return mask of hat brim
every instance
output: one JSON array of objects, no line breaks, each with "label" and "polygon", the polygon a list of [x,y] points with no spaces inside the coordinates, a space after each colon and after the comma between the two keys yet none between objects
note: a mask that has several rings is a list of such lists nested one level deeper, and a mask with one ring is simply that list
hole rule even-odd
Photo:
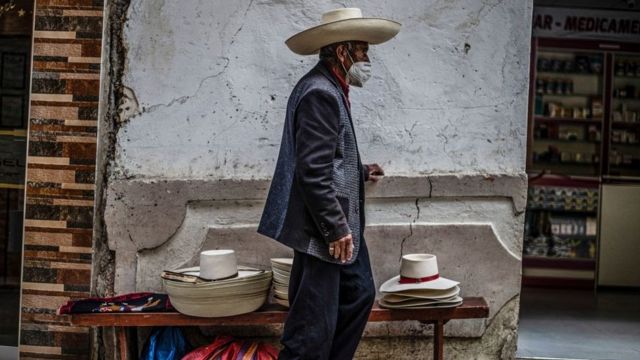
[{"label": "hat brim", "polygon": [[385,301],[390,302],[401,302],[413,299],[433,300],[437,300],[446,299],[460,294],[460,288],[456,286],[452,288],[447,290],[413,290],[398,292],[391,293],[387,293],[384,295]]},{"label": "hat brim", "polygon": [[399,280],[401,279],[399,275],[388,280],[380,286],[380,292],[385,293],[390,293],[411,290],[427,289],[434,290],[448,290],[458,285],[459,282],[444,278],[440,276],[437,280],[427,281],[429,282],[415,283],[401,284]]},{"label": "hat brim", "polygon": [[374,45],[383,43],[393,38],[400,30],[401,24],[391,20],[380,18],[352,18],[319,25],[305,30],[294,35],[285,41],[290,50],[299,55],[310,55],[318,53],[322,47],[335,43],[345,41],[362,41]]},{"label": "hat brim", "polygon": [[416,300],[407,302],[399,303],[390,303],[383,300],[382,298],[379,302],[380,306],[382,307],[394,309],[411,308],[411,309],[430,308],[434,308],[453,307],[461,305],[463,301],[462,297],[456,296],[452,298],[444,301],[442,300]]}]

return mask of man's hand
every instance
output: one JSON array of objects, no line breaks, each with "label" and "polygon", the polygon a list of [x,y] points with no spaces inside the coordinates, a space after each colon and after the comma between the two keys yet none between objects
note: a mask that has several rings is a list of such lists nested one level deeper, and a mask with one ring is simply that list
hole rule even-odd
[{"label": "man's hand", "polygon": [[340,239],[329,244],[329,254],[333,256],[336,259],[340,259],[342,263],[346,262],[346,261],[351,259],[353,251],[353,241],[352,236],[353,235],[349,234],[344,237]]},{"label": "man's hand", "polygon": [[369,170],[369,178],[367,178],[371,181],[376,182],[382,177],[380,176],[384,176],[384,172],[382,168],[376,163],[372,164],[368,164],[367,166]]}]

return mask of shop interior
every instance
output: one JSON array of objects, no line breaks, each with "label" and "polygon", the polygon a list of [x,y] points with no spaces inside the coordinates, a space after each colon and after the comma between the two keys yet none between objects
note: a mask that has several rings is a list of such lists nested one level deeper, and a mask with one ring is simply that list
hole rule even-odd
[{"label": "shop interior", "polygon": [[[640,264],[635,257],[640,253],[640,123],[640,35],[625,35],[627,18],[630,25],[640,20],[638,8],[630,2],[610,2],[615,9],[601,9],[602,3],[572,1],[576,7],[555,8],[539,0],[534,9],[531,57],[527,160],[529,183],[523,250],[523,270],[518,356],[528,358],[629,359],[640,356],[637,345],[640,340]],[[613,31],[589,31],[603,21],[599,28]]]}]

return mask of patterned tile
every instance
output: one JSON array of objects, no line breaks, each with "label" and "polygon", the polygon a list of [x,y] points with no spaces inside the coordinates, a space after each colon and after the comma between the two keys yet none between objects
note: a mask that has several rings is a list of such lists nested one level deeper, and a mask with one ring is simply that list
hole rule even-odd
[{"label": "patterned tile", "polygon": [[55,310],[66,301],[89,296],[92,254],[92,240],[98,110],[103,18],[103,0],[37,0],[35,12],[32,85],[27,168],[23,275],[20,352],[22,359],[88,359],[90,352],[90,341],[88,328],[70,326],[55,316]]}]

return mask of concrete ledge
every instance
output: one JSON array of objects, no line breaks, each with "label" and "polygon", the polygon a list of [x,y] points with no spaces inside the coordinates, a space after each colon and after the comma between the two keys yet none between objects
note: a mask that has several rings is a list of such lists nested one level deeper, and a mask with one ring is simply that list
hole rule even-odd
[{"label": "concrete ledge", "polygon": [[[367,187],[367,209],[368,223],[366,233],[376,285],[397,273],[401,254],[411,252],[431,252],[438,255],[442,274],[462,282],[463,294],[483,296],[489,301],[492,316],[500,310],[508,300],[520,292],[520,256],[523,213],[526,197],[526,176],[443,175],[423,177],[389,177]],[[197,261],[199,250],[213,248],[235,248],[243,264],[268,267],[270,257],[293,255],[288,248],[255,233],[270,182],[262,180],[132,180],[114,182],[108,187],[107,208],[105,214],[110,247],[116,254],[115,292],[120,293],[133,291],[162,290],[159,274],[163,269],[194,265]],[[483,320],[470,320],[447,326],[447,334],[455,336],[481,336],[487,326]],[[409,334],[412,330],[404,326],[393,333]]]}]

